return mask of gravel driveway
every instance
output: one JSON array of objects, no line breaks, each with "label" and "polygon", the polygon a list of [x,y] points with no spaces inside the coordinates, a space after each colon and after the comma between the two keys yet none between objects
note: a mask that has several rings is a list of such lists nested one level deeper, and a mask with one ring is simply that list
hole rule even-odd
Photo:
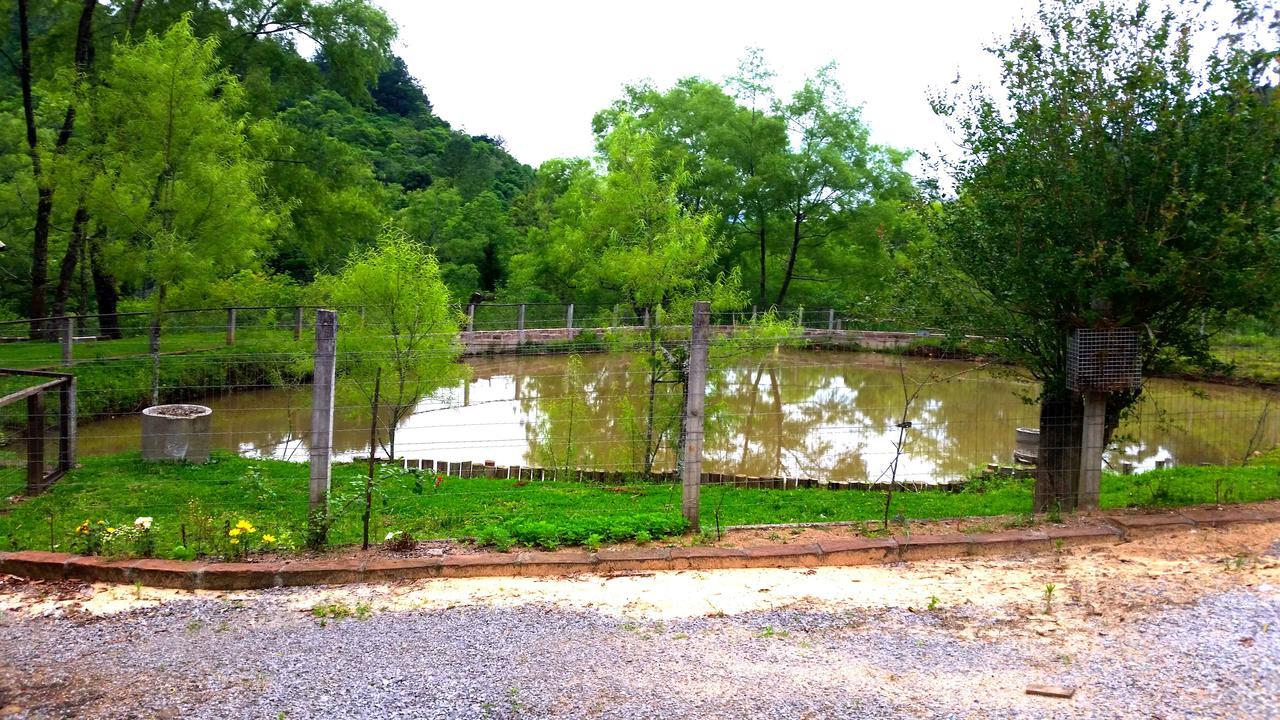
[{"label": "gravel driveway", "polygon": [[[874,600],[876,588],[863,588],[859,602],[789,598],[741,612],[708,611],[680,618],[636,611],[625,596],[592,608],[528,598],[518,583],[490,586],[494,599],[457,604],[446,596],[447,585],[424,584],[389,604],[390,589],[265,591],[216,597],[181,595],[120,612],[89,614],[66,602],[28,613],[34,601],[13,605],[0,619],[0,716],[20,718],[665,718],[828,718],[915,717],[1280,718],[1280,590],[1274,561],[1238,572],[1225,570],[1216,555],[1205,554],[1193,570],[1108,574],[1107,562],[1130,568],[1135,561],[1102,555],[1081,559],[1073,571],[1042,564],[1024,572],[1055,574],[1079,589],[1089,562],[1107,582],[1088,586],[1089,599],[1064,594],[1049,614],[1029,594],[965,597],[999,582],[960,564],[924,563],[882,570],[774,571],[754,593],[763,597],[801,583],[865,585],[879,572],[907,574],[919,584],[941,577],[953,581],[932,609]],[[630,595],[661,577],[581,581],[605,594]],[[1026,696],[1030,682],[1079,687],[1070,700]],[[698,584],[736,576],[708,573]]]}]

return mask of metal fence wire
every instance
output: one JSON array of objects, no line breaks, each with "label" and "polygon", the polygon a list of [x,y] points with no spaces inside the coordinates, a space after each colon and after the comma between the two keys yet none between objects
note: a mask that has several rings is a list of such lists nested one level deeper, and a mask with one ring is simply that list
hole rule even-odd
[{"label": "metal fence wire", "polygon": [[[337,538],[346,538],[371,453],[382,464],[373,521],[379,530],[410,529],[421,536],[477,533],[489,526],[553,516],[585,524],[624,514],[680,519],[682,452],[688,402],[683,381],[689,341],[688,317],[651,317],[627,307],[556,304],[459,306],[462,335],[427,352],[450,358],[461,350],[457,378],[419,395],[398,393],[391,327],[355,322],[361,308],[340,308],[333,410],[331,503]],[[1038,385],[1023,370],[984,360],[983,341],[854,317],[826,308],[776,312],[791,323],[789,333],[754,333],[751,308],[712,315],[700,468],[702,524],[855,521],[877,516],[888,484],[906,493],[893,512],[906,518],[928,516],[941,490],[968,498],[958,507],[981,515],[1029,511],[1036,443]],[[0,369],[67,373],[76,377],[76,454],[81,467],[56,486],[59,509],[40,511],[57,546],[83,521],[166,515],[186,533],[222,509],[289,526],[296,539],[304,534],[313,425],[315,308],[216,308],[164,315],[156,341],[150,318],[122,318],[119,337],[104,337],[95,319],[41,337],[0,343]],[[1240,466],[1280,445],[1280,398],[1274,388],[1147,377],[1140,396],[1107,439],[1102,493],[1128,493],[1107,502],[1155,502],[1180,492],[1157,470],[1175,467]],[[209,466],[157,466],[140,463],[142,409],[155,403],[195,403],[212,408]],[[26,516],[28,423],[23,402],[0,407],[0,496],[9,498],[0,519],[0,542],[29,545],[36,519]],[[384,366],[378,419],[372,418],[369,384],[355,374],[372,360]],[[1279,478],[1250,479],[1233,499],[1280,493]],[[56,401],[48,420],[47,464],[58,464]],[[29,378],[0,374],[0,397],[18,391]],[[359,325],[360,344],[343,341]]]}]

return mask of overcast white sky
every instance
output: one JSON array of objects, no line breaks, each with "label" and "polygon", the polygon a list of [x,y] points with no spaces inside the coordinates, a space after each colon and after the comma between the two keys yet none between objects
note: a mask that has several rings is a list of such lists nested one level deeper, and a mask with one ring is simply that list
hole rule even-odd
[{"label": "overcast white sky", "polygon": [[792,1],[642,0],[627,2],[480,0],[469,2],[424,2],[420,0],[377,0],[401,27],[398,51],[425,89],[438,115],[470,133],[503,136],[515,157],[534,166],[551,157],[589,155],[592,151],[591,116],[620,96],[623,84],[647,78],[664,87],[689,74],[719,80],[733,72],[746,47],[761,47],[777,75],[777,89],[787,94],[822,64],[835,59],[849,100],[862,105],[875,142],[928,151],[950,140],[945,128],[928,107],[927,92],[947,86],[960,71],[966,82],[994,77],[995,65],[982,49],[1034,11],[1033,0]]}]

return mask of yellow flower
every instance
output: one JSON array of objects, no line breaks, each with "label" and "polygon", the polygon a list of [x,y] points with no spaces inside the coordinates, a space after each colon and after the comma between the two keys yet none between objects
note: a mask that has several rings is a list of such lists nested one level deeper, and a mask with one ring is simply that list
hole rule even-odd
[{"label": "yellow flower", "polygon": [[239,539],[238,538],[234,538],[230,540],[230,544],[234,545],[239,543]]},{"label": "yellow flower", "polygon": [[241,520],[236,524],[236,528],[237,528],[245,532],[250,533],[254,531],[252,524],[246,520]]},{"label": "yellow flower", "polygon": [[272,543],[276,541],[276,538],[270,534],[265,533],[261,536],[261,540],[266,543]]},{"label": "yellow flower", "polygon": [[115,528],[113,527],[107,527],[106,531],[109,533],[113,533],[115,532]]},{"label": "yellow flower", "polygon": [[240,535],[242,531],[238,526],[229,530],[229,536],[234,537]]}]

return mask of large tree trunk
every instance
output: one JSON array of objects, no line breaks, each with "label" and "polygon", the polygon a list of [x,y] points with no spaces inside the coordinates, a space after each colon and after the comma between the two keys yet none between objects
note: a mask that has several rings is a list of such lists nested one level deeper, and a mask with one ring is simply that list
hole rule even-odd
[{"label": "large tree trunk", "polygon": [[1047,394],[1041,400],[1039,445],[1034,494],[1034,511],[1039,512],[1057,511],[1068,512],[1075,510],[1078,496],[1083,424],[1083,403],[1081,397],[1064,389],[1061,393]]},{"label": "large tree trunk", "polygon": [[[32,265],[30,273],[31,298],[28,315],[33,318],[45,317],[45,288],[47,280],[47,253],[49,218],[52,206],[52,190],[44,180],[42,163],[40,158],[32,92],[32,64],[30,48],[28,6],[27,0],[17,0],[20,50],[20,61],[18,69],[28,150],[37,191],[36,221],[33,232]],[[33,339],[42,335],[42,326],[40,322],[32,321],[29,334]]]},{"label": "large tree trunk", "polygon": [[[35,223],[33,230],[32,261],[30,280],[31,289],[30,316],[35,319],[47,315],[46,300],[48,277],[48,241],[53,212],[53,187],[43,174],[43,167],[39,151],[32,93],[33,76],[29,36],[28,0],[18,0],[19,32],[21,59],[19,68],[28,150],[32,164],[33,177],[38,189]],[[75,69],[78,77],[84,75],[89,69],[93,56],[92,33],[92,19],[98,0],[84,0],[78,27],[74,56]],[[63,152],[72,135],[76,113],[74,94],[68,103],[63,122],[54,146],[55,153]],[[44,335],[43,323],[33,322],[30,329],[31,337]]]},{"label": "large tree trunk", "polygon": [[657,344],[656,318],[651,316],[649,332],[649,356],[648,393],[645,418],[646,426],[646,435],[643,468],[644,475],[648,476],[652,471],[656,455],[656,450],[654,440],[655,433],[654,422],[657,380],[656,360]]},{"label": "large tree trunk", "polygon": [[133,0],[127,15],[127,30],[131,35],[134,30],[145,0]]},{"label": "large tree trunk", "polygon": [[760,225],[758,233],[760,270],[759,273],[759,292],[758,296],[761,302],[764,302],[766,297],[766,225],[763,214],[760,219]]},{"label": "large tree trunk", "polygon": [[88,214],[86,209],[81,203],[77,208],[74,216],[70,239],[60,266],[59,279],[55,292],[53,314],[58,317],[66,314],[66,308],[77,265],[85,239]]},{"label": "large tree trunk", "polygon": [[802,235],[801,231],[804,218],[804,212],[798,211],[794,214],[792,243],[781,287],[777,298],[776,305],[781,308],[792,279]]},{"label": "large tree trunk", "polygon": [[122,338],[118,314],[118,293],[115,277],[106,269],[101,252],[101,237],[94,237],[89,244],[89,256],[98,315],[99,334],[104,337],[114,339]]}]

